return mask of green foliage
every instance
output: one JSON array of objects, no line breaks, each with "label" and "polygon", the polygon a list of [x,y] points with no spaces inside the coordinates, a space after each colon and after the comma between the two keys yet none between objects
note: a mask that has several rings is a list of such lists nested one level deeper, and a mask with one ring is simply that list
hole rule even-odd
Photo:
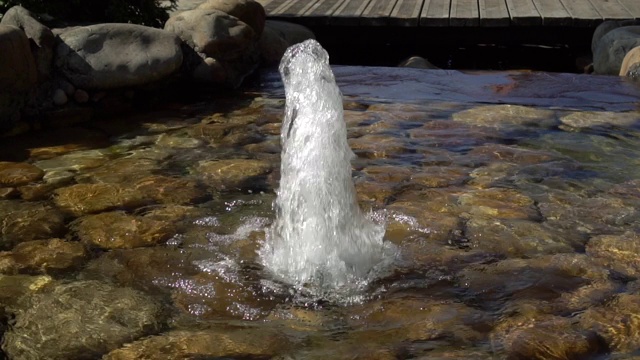
[{"label": "green foliage", "polygon": [[177,0],[164,1],[160,0],[0,0],[0,14],[4,14],[8,9],[16,5],[20,5],[37,14],[47,14],[58,20],[75,23],[104,23],[109,22],[132,23],[155,27],[162,27],[168,18],[168,10],[175,8]]}]

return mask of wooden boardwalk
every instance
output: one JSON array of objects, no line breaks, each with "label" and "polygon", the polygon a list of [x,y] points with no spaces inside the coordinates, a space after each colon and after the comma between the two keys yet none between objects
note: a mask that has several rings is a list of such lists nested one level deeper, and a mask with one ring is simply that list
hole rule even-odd
[{"label": "wooden boardwalk", "polygon": [[297,22],[309,25],[350,26],[454,27],[548,26],[592,27],[605,20],[628,19],[640,19],[640,0],[256,0],[264,6],[269,17],[287,19],[296,18]]}]

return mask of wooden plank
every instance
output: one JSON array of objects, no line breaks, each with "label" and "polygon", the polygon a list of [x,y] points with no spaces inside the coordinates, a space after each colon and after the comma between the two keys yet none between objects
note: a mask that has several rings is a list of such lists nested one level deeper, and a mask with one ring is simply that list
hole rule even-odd
[{"label": "wooden plank", "polygon": [[592,27],[601,22],[603,18],[589,0],[561,0],[565,8],[569,13],[572,18],[572,25],[580,27]]},{"label": "wooden plank", "polygon": [[338,7],[329,20],[329,24],[333,25],[346,26],[352,26],[359,25],[359,19],[368,4],[371,0],[346,0]]},{"label": "wooden plank", "polygon": [[640,19],[640,0],[618,0],[626,9],[631,14],[633,18]]},{"label": "wooden plank", "polygon": [[398,0],[391,14],[389,22],[390,22],[390,25],[399,26],[418,26],[419,22],[420,13],[422,8],[423,0]]},{"label": "wooden plank", "polygon": [[604,20],[621,19],[629,19],[633,18],[631,14],[616,0],[590,0],[592,4],[596,9]]},{"label": "wooden plank", "polygon": [[371,0],[363,12],[361,16],[360,25],[377,26],[381,26],[388,25],[389,21],[389,17],[396,3],[396,0]]},{"label": "wooden plank", "polygon": [[321,0],[312,5],[307,12],[303,15],[310,25],[320,24],[324,25],[328,23],[331,15],[341,6],[343,2],[347,1],[349,0]]},{"label": "wooden plank", "polygon": [[572,21],[571,16],[562,3],[558,0],[533,0],[534,4],[536,7],[542,18],[542,24],[548,26],[564,26],[571,25]]},{"label": "wooden plank", "polygon": [[542,19],[532,0],[506,0],[507,5],[511,20],[511,24],[516,25],[530,26],[541,25]]},{"label": "wooden plank", "polygon": [[479,0],[478,4],[479,8],[480,25],[489,27],[508,26],[510,22],[510,17],[505,0]]},{"label": "wooden plank", "polygon": [[478,4],[477,0],[451,0],[449,26],[479,26],[479,13]]},{"label": "wooden plank", "polygon": [[284,3],[289,1],[291,0],[259,0],[259,1],[263,6],[267,15],[270,15],[273,11],[275,9],[282,5]]},{"label": "wooden plank", "polygon": [[422,26],[448,26],[449,22],[450,0],[425,0],[421,11],[419,24]]},{"label": "wooden plank", "polygon": [[313,5],[319,0],[311,0],[313,1],[305,0],[289,0],[273,10],[271,13],[272,16],[293,17],[301,16],[305,12]]}]

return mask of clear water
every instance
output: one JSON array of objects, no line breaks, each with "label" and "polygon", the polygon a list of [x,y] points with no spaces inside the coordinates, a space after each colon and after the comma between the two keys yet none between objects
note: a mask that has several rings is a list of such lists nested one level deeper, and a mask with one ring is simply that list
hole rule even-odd
[{"label": "clear water", "polygon": [[[615,77],[520,72],[482,73],[334,66],[333,72],[343,96],[343,114],[349,146],[355,154],[350,175],[361,212],[385,223],[384,243],[392,243],[398,252],[386,269],[360,289],[358,297],[347,291],[347,302],[327,301],[320,294],[304,297],[291,280],[265,267],[261,253],[280,214],[273,209],[286,178],[281,172],[281,127],[286,101],[280,73],[267,71],[244,93],[200,97],[189,103],[169,103],[154,112],[29,134],[0,142],[0,160],[36,166],[0,170],[0,291],[0,332],[8,359],[60,348],[67,353],[32,358],[81,359],[85,358],[126,359],[234,358],[239,359],[631,359],[640,345],[640,267],[637,260],[640,253],[640,86]],[[152,299],[162,311],[140,313],[139,303],[114,301],[135,290],[138,298]],[[30,174],[28,182],[14,181]],[[114,294],[112,287],[127,289]]]},{"label": "clear water", "polygon": [[329,64],[328,54],[314,39],[290,47],[284,56],[279,69],[285,88],[285,115],[281,130],[281,177],[275,205],[276,219],[267,233],[265,244],[260,253],[263,264],[278,278],[314,296],[327,296],[339,299],[345,292],[362,291],[376,275],[374,268],[382,266],[385,259],[392,255],[389,247],[383,243],[384,227],[364,215],[357,202],[356,193],[352,178],[351,161],[355,156],[348,145],[346,125],[343,116],[342,97]]}]

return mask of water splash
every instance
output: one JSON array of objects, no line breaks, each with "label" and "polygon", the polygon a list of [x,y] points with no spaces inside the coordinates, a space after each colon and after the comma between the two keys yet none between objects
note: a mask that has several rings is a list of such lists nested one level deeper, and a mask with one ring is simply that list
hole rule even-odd
[{"label": "water splash", "polygon": [[355,157],[348,145],[346,127],[343,117],[342,97],[330,67],[327,53],[314,39],[289,47],[282,60],[279,69],[284,82],[286,99],[285,117],[281,128],[282,156],[280,186],[275,204],[276,220],[268,230],[265,243],[260,253],[263,264],[276,278],[313,295],[323,296],[345,290],[361,290],[374,277],[375,269],[383,264],[388,257],[389,245],[383,242],[384,226],[374,223],[363,214],[357,203],[355,188],[352,181],[350,160]]}]

